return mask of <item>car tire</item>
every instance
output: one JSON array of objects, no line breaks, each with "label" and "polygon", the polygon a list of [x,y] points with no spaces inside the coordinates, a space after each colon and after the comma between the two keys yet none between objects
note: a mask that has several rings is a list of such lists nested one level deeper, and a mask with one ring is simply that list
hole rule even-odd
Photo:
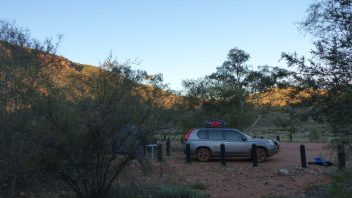
[{"label": "car tire", "polygon": [[207,148],[206,148],[202,147],[204,148],[199,148],[197,151],[197,159],[202,162],[205,162],[210,160],[211,158],[211,153],[209,149]]},{"label": "car tire", "polygon": [[256,148],[257,160],[258,162],[262,162],[266,161],[267,157],[267,153],[265,149],[260,147],[258,148]]}]

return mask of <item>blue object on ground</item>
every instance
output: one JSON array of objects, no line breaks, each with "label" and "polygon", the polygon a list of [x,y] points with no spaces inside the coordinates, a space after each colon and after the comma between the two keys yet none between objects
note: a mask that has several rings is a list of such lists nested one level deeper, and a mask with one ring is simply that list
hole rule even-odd
[{"label": "blue object on ground", "polygon": [[326,161],[325,160],[320,158],[321,157],[314,157],[313,160],[314,158],[314,162],[318,165],[325,165],[326,163]]}]

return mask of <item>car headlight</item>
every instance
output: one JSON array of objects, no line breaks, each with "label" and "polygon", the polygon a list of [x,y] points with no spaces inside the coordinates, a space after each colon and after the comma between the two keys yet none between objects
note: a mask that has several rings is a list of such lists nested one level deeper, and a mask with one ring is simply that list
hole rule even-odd
[{"label": "car headlight", "polygon": [[270,145],[274,145],[274,142],[272,140],[268,140],[268,141]]}]

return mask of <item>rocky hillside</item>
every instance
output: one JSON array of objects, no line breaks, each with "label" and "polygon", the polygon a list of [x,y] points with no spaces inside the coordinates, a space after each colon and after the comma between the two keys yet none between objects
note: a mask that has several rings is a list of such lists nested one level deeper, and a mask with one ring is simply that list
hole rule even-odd
[{"label": "rocky hillside", "polygon": [[265,91],[267,92],[258,93],[251,95],[248,100],[250,102],[257,105],[272,106],[277,106],[281,107],[299,103],[304,99],[311,97],[311,93],[317,93],[307,90],[300,91],[295,89],[291,87],[292,88],[276,88]]},{"label": "rocky hillside", "polygon": [[[80,82],[84,81],[88,81],[92,76],[97,75],[102,71],[99,67],[83,64],[73,62],[64,57],[37,52],[35,50],[21,47],[0,41],[0,75],[1,73],[0,82],[6,82],[9,86],[16,78],[21,78],[23,82],[26,80],[39,80],[37,79],[27,79],[33,77],[33,72],[40,72],[41,76],[51,80],[58,89],[69,89],[78,95],[84,95],[89,94],[90,87],[85,86],[86,84]],[[293,88],[281,89],[276,88],[262,93],[254,94],[248,98],[248,101],[256,105],[275,106],[286,106],[290,104],[296,104],[300,102],[302,98],[310,97],[310,94],[306,91],[296,92]],[[171,106],[182,100],[182,97],[171,94],[170,93],[169,100],[165,102],[165,106]],[[142,93],[146,90],[151,91],[155,89],[151,87],[145,89],[145,87],[141,90],[142,95],[147,95],[147,93]],[[44,92],[45,92],[45,88],[40,83],[36,86]],[[80,87],[72,86],[74,84],[83,84]]]},{"label": "rocky hillside", "polygon": [[[95,78],[104,71],[101,68],[85,64],[76,63],[71,61],[64,57],[44,53],[10,44],[2,41],[0,41],[0,87],[3,87],[8,90],[18,91],[30,83],[35,86],[36,89],[44,93],[47,92],[45,83],[52,83],[51,86],[55,86],[57,89],[68,90],[70,94],[66,97],[70,98],[84,95],[87,96],[94,86],[94,82],[93,78]],[[147,85],[139,84],[140,88],[138,90],[143,97],[147,98],[148,95],[153,94],[157,94],[168,95],[167,100],[160,103],[166,107],[170,107],[178,103],[183,98],[167,92]],[[24,84],[20,86],[19,81]]]}]

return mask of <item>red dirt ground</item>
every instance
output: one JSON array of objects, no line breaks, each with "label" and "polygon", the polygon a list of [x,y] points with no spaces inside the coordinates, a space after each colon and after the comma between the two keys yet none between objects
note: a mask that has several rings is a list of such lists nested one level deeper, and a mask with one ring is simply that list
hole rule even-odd
[{"label": "red dirt ground", "polygon": [[[135,176],[132,180],[156,185],[160,185],[168,183],[175,183],[189,185],[200,183],[206,184],[206,189],[203,191],[213,197],[230,198],[234,197],[239,198],[254,198],[273,195],[282,195],[291,194],[302,195],[308,187],[318,184],[324,184],[330,182],[329,177],[324,173],[331,168],[314,165],[309,165],[308,168],[302,169],[301,167],[299,147],[302,143],[281,143],[280,152],[272,157],[267,161],[263,163],[259,163],[259,167],[253,168],[250,160],[232,159],[227,161],[227,167],[222,166],[220,160],[213,160],[209,162],[204,162],[192,161],[192,164],[185,164],[185,155],[180,151],[171,152],[171,156],[165,156],[162,165],[156,162],[152,162],[152,172],[146,175],[142,176],[135,171]],[[307,161],[312,161],[314,156],[320,156],[327,160],[332,160],[331,152],[325,144],[315,143],[305,143],[307,157]],[[282,173],[285,168],[289,174]],[[129,171],[129,179],[132,173]]]}]

